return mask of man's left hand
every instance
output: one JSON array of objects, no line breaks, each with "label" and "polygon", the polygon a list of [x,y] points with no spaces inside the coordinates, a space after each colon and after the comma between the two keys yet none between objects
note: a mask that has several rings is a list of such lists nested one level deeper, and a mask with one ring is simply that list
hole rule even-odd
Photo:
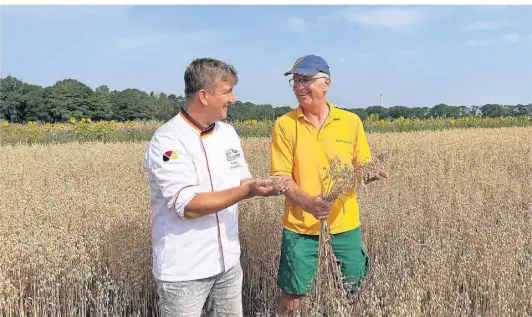
[{"label": "man's left hand", "polygon": [[384,178],[389,178],[389,173],[386,171],[382,169],[377,168],[367,173],[364,178],[364,183],[367,184],[368,184],[375,181],[380,180]]}]

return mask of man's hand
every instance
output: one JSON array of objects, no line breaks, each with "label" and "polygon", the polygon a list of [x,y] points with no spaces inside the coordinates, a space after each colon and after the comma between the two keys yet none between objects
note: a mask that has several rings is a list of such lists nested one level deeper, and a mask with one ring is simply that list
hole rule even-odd
[{"label": "man's hand", "polygon": [[384,179],[382,178],[387,178],[389,177],[389,173],[382,169],[377,168],[369,172],[365,175],[364,176],[364,183],[367,184],[368,184],[374,181]]},{"label": "man's hand", "polygon": [[321,220],[327,219],[330,214],[333,205],[335,201],[328,201],[319,195],[312,198],[307,204],[305,210],[313,215],[316,219]]},{"label": "man's hand", "polygon": [[282,178],[259,178],[255,179],[246,179],[242,180],[241,185],[247,186],[249,192],[248,197],[254,197],[256,196],[267,197],[280,195],[285,193],[288,189],[287,185],[288,179]]}]

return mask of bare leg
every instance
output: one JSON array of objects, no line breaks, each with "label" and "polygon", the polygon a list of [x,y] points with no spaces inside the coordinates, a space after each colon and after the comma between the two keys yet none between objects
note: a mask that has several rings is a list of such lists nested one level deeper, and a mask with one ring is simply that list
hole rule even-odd
[{"label": "bare leg", "polygon": [[302,296],[301,295],[297,295],[289,294],[283,291],[282,290],[281,299],[281,303],[278,312],[279,317],[295,317],[296,315],[297,310],[299,309]]},{"label": "bare leg", "polygon": [[351,314],[352,317],[361,317],[362,315],[360,300],[359,300],[358,296],[354,295],[352,295],[351,300],[352,309]]}]

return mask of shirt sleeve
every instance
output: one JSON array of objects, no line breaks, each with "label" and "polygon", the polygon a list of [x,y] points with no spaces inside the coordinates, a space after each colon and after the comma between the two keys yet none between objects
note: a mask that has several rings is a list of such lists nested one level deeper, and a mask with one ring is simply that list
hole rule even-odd
[{"label": "shirt sleeve", "polygon": [[174,136],[168,133],[156,134],[150,143],[145,159],[145,167],[149,170],[151,178],[160,190],[162,195],[167,201],[168,208],[174,210],[181,219],[184,219],[184,210],[186,206],[200,191],[195,165],[191,158],[189,157],[183,144]]},{"label": "shirt sleeve", "polygon": [[357,115],[356,120],[356,139],[354,151],[354,155],[353,159],[355,168],[360,168],[362,164],[368,163],[372,161],[372,157],[370,149],[364,128],[361,120]]},{"label": "shirt sleeve", "polygon": [[283,175],[288,176],[292,176],[293,166],[293,145],[290,139],[282,125],[280,120],[276,120],[273,127],[272,132],[271,157],[271,176],[278,176]]}]

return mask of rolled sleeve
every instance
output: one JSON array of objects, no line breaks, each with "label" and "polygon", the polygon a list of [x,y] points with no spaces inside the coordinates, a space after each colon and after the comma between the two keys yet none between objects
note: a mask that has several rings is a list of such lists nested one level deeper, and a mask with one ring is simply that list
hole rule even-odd
[{"label": "rolled sleeve", "polygon": [[287,176],[291,176],[293,169],[293,147],[292,143],[287,135],[286,131],[281,124],[278,119],[273,126],[272,134],[271,157],[271,176],[278,176],[282,175]]},{"label": "rolled sleeve", "polygon": [[167,207],[175,211],[180,218],[184,219],[184,210],[187,205],[200,191],[196,169],[193,161],[187,154],[187,152],[182,143],[174,136],[168,133],[155,135],[151,142],[146,155],[146,167],[149,171],[153,180],[159,189],[162,195],[167,201]]}]

